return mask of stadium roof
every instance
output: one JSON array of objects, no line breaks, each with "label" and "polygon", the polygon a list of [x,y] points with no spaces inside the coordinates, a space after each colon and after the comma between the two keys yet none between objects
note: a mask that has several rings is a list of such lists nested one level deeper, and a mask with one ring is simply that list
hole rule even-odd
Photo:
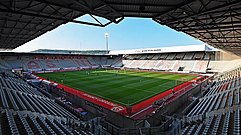
[{"label": "stadium roof", "polygon": [[[125,17],[140,17],[151,18],[158,23],[168,26],[178,31],[182,31],[215,47],[241,55],[241,43],[240,45],[241,37],[241,0],[0,0],[0,48],[9,49],[13,49],[55,28],[64,23],[71,22],[104,27],[113,22],[118,23]],[[79,21],[75,19],[86,14],[88,14],[96,20],[96,23]],[[106,23],[101,22],[96,16],[105,18],[110,21]]]},{"label": "stadium roof", "polygon": [[30,52],[32,53],[36,53],[51,54],[74,54],[89,55],[108,55],[108,51],[104,50],[58,50],[54,49],[56,50],[48,49],[40,49]]},{"label": "stadium roof", "polygon": [[154,48],[138,49],[122,50],[112,50],[108,53],[111,55],[124,54],[143,54],[160,53],[168,53],[185,52],[213,52],[218,51],[218,50],[205,44],[200,44],[202,45],[196,45],[180,46],[172,46],[168,47]]}]

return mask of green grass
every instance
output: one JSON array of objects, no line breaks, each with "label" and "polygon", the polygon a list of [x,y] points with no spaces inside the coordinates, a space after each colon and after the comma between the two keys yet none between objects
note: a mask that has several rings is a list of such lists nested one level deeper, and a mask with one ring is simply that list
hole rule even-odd
[{"label": "green grass", "polygon": [[184,82],[192,79],[197,77],[193,75],[181,74],[168,73],[156,72],[143,72],[131,70],[105,70],[99,69],[97,70],[87,70],[66,72],[44,73],[38,74],[36,75],[41,77],[62,83],[61,79],[65,85],[71,87],[102,98],[125,106],[129,105],[131,106],[151,97],[155,95],[163,92],[175,86]]}]

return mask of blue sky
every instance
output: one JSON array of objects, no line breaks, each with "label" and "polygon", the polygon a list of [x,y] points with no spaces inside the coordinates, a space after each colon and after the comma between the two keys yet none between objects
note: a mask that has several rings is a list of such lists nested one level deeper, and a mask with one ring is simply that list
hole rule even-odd
[{"label": "blue sky", "polygon": [[126,18],[118,24],[111,24],[103,28],[99,27],[72,23],[64,24],[53,30],[13,50],[13,51],[22,52],[32,51],[38,49],[69,49],[74,50],[99,49],[105,49],[105,33],[109,33],[109,49],[112,50],[137,49],[140,48],[151,48],[171,46],[189,45],[198,44],[202,44],[202,42],[196,39],[181,32],[178,32],[167,27],[159,24],[155,22],[150,19],[136,18]]}]

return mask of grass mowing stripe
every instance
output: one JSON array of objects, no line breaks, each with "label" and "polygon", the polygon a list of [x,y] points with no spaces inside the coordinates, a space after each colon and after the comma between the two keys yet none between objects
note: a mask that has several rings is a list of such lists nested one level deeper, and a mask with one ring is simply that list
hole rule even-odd
[{"label": "grass mowing stripe", "polygon": [[[113,80],[110,76],[107,80],[106,78],[104,82],[102,78],[101,81],[102,82],[106,85],[104,85],[101,87],[105,88],[111,86],[113,87],[111,88],[115,87],[116,84],[121,84],[119,83],[124,81],[120,80],[119,76],[115,77],[117,76],[114,76],[115,79]],[[123,84],[124,86],[127,81],[130,85],[131,83],[132,82],[140,82],[138,81],[142,78],[138,79],[137,77],[128,77],[127,79],[125,75],[124,78],[126,78],[124,83]],[[92,83],[93,86],[94,85],[97,83],[99,84],[101,82],[97,81],[99,82],[95,82],[95,84],[93,84],[93,83],[91,80],[91,83],[86,83],[89,84],[91,84]],[[106,83],[106,81],[108,82],[112,81],[111,82],[110,84]],[[102,86],[100,85],[96,85],[100,87]]]},{"label": "grass mowing stripe", "polygon": [[[60,83],[64,78],[64,84],[70,87],[81,90],[85,92],[102,98],[108,100],[124,105],[133,105],[141,101],[151,97],[157,94],[165,91],[170,88],[175,86],[175,83],[171,83],[177,80],[183,78],[191,79],[193,76],[182,74],[177,74],[157,72],[144,72],[132,70],[105,70],[100,69],[96,70],[85,70],[81,71],[49,73],[43,74],[39,74],[39,76],[50,79],[51,80],[55,80]],[[167,82],[168,86],[162,86],[160,85]]]}]

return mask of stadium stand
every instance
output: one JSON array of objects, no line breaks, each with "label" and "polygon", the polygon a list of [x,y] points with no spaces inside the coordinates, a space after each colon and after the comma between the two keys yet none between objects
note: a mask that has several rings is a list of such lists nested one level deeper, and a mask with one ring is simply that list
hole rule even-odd
[{"label": "stadium stand", "polygon": [[241,81],[240,77],[241,75],[240,68],[224,73],[215,79],[215,83],[207,90],[209,91],[204,92],[204,96],[199,98],[197,103],[187,114],[184,120],[185,125],[182,131],[182,134],[236,134],[240,134],[240,107],[239,109],[240,102],[240,98],[241,94],[240,87]]},{"label": "stadium stand", "polygon": [[129,65],[130,67],[128,68],[139,68],[144,64],[145,60],[133,60],[133,62]]},{"label": "stadium stand", "polygon": [[153,69],[155,67],[156,61],[154,60],[147,60],[142,66],[141,68],[144,69]]},{"label": "stadium stand", "polygon": [[154,59],[152,58],[156,55],[154,54],[151,54],[147,55],[146,59],[149,60]]},{"label": "stadium stand", "polygon": [[8,64],[3,60],[0,59],[0,68],[3,69],[9,69],[10,68]]},{"label": "stadium stand", "polygon": [[160,59],[161,55],[162,54],[155,54],[152,58],[153,60],[157,60]]},{"label": "stadium stand", "polygon": [[193,67],[192,71],[196,72],[200,72],[205,73],[208,66],[208,62],[210,61],[198,60],[199,61],[196,60]]},{"label": "stadium stand", "polygon": [[[185,52],[187,53],[181,52],[177,52],[175,53],[147,54],[123,55],[123,64],[125,68],[147,69],[151,69],[164,71],[181,72],[191,72],[202,73],[206,73],[207,69],[210,68],[208,69],[217,68],[212,66],[215,61],[214,62],[212,58],[211,60],[212,53],[204,52]],[[216,62],[220,64],[221,61]],[[211,63],[211,66],[208,64]]]},{"label": "stadium stand", "polygon": [[9,68],[15,69],[19,69],[23,68],[23,64],[22,60],[8,60],[7,64],[9,65]]},{"label": "stadium stand", "polygon": [[4,134],[81,134],[92,135],[92,133],[88,131],[84,131],[81,129],[76,129],[68,127],[68,121],[70,120],[76,124],[80,125],[85,123],[77,118],[72,112],[70,112],[60,105],[56,103],[54,99],[50,99],[44,95],[35,88],[29,85],[26,81],[11,73],[7,71],[3,71],[3,73],[0,77],[0,96],[1,98],[0,103],[1,111],[0,115],[1,133]]},{"label": "stadium stand", "polygon": [[45,60],[39,60],[42,65],[44,69],[49,70],[59,70],[61,66],[60,65],[58,61],[56,60],[49,59]]},{"label": "stadium stand", "polygon": [[182,66],[181,65],[181,61],[176,60],[173,67],[172,71],[177,72],[177,71],[181,71],[181,67],[185,68]]},{"label": "stadium stand", "polygon": [[88,65],[93,65],[94,64],[98,65],[102,65],[102,62],[100,57],[95,57],[97,58],[91,58],[87,60],[91,63]]},{"label": "stadium stand", "polygon": [[205,121],[206,124],[200,123],[202,124],[197,124],[186,126],[184,130],[182,132],[183,135],[186,134],[240,134],[240,110],[238,109],[231,112],[230,110],[229,112],[208,117]]},{"label": "stadium stand", "polygon": [[193,72],[200,72],[205,73],[208,65],[209,61],[193,60],[188,61],[182,60],[123,60],[124,67],[128,68],[132,68],[149,69],[153,69],[165,71],[172,71],[177,72],[175,71]]},{"label": "stadium stand", "polygon": [[[108,59],[107,64],[107,65],[111,65],[111,67],[118,67],[116,68],[121,67],[123,66],[122,59],[121,57],[117,58],[119,57],[112,59]],[[111,60],[111,61],[110,62],[110,60]]]},{"label": "stadium stand", "polygon": [[177,53],[177,55],[175,57],[176,60],[182,60],[185,55],[185,53]]},{"label": "stadium stand", "polygon": [[116,56],[114,56],[111,58],[96,56],[91,56],[78,58],[76,57],[70,58],[58,56],[56,57],[49,57],[45,58],[41,57],[40,58],[30,57],[23,57],[22,59],[18,59],[18,57],[14,57],[9,58],[1,59],[0,68],[3,69],[22,69],[26,71],[33,71],[58,70],[63,69],[82,68],[94,68],[99,67],[103,65],[107,65],[111,67],[122,67],[123,63],[122,62],[122,57]]},{"label": "stadium stand", "polygon": [[[75,59],[75,61],[79,66],[81,68],[90,68],[92,65],[91,63],[92,63],[91,59],[89,62],[87,59],[83,59],[79,60],[80,59]],[[98,65],[96,64],[92,64],[94,65],[93,66]]]},{"label": "stadium stand", "polygon": [[194,53],[190,52],[192,53],[186,53],[183,59],[185,60],[189,60],[193,59]]},{"label": "stadium stand", "polygon": [[132,62],[133,64],[134,60],[123,60],[124,67],[125,67],[129,68],[131,64]]},{"label": "stadium stand", "polygon": [[134,59],[137,60],[138,60],[143,56],[141,55],[134,55]]},{"label": "stadium stand", "polygon": [[66,68],[77,68],[78,66],[73,60],[69,59],[65,59],[63,60],[59,59],[58,61],[61,67],[65,69]]},{"label": "stadium stand", "polygon": [[38,61],[40,60],[25,60],[27,61],[23,60],[24,64],[24,69],[26,70],[35,71],[39,71],[43,69],[41,66],[40,62]]},{"label": "stadium stand", "polygon": [[174,53],[172,53],[168,55],[166,59],[169,60],[173,60],[175,58],[176,54]]},{"label": "stadium stand", "polygon": [[172,71],[175,61],[169,60],[163,60],[162,63],[158,68],[161,70],[168,71]]},{"label": "stadium stand", "polygon": [[[230,60],[226,61],[228,60],[220,61],[210,61],[208,67],[210,70],[213,70],[217,72],[223,72],[232,70],[240,66],[241,64],[241,60],[239,59],[235,60]],[[233,66],[230,66],[231,65]]]},{"label": "stadium stand", "polygon": [[163,54],[162,53],[159,59],[163,60],[167,58],[168,56],[168,54],[166,53]]},{"label": "stadium stand", "polygon": [[100,61],[99,59],[100,64],[98,65],[106,65],[107,63],[107,57],[100,57]]},{"label": "stadium stand", "polygon": [[202,60],[204,56],[204,53],[202,52],[196,52],[194,55],[194,59],[197,60]]},{"label": "stadium stand", "polygon": [[180,63],[181,67],[184,67],[183,71],[190,72],[191,71],[194,64],[194,61],[181,61]]},{"label": "stadium stand", "polygon": [[140,60],[146,60],[147,59],[147,55],[142,55],[140,58]]},{"label": "stadium stand", "polygon": [[206,53],[205,54],[205,55],[203,59],[206,60],[210,60],[211,59],[210,55],[211,56],[210,54]]}]

